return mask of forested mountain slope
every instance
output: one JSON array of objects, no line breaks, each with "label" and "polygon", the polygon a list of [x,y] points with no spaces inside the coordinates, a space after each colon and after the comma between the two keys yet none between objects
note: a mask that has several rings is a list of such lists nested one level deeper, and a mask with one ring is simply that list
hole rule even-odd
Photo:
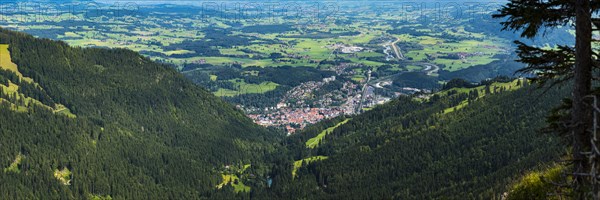
[{"label": "forested mountain slope", "polygon": [[[562,150],[557,137],[535,133],[545,124],[544,116],[567,95],[566,89],[534,90],[524,80],[492,82],[466,88],[449,88],[425,99],[405,96],[357,116],[338,118],[321,122],[284,140],[284,146],[272,145],[280,139],[277,135],[254,124],[239,111],[186,79],[168,66],[155,63],[131,51],[119,49],[72,48],[62,42],[34,38],[25,34],[0,29],[0,196],[9,199],[79,199],[102,198],[127,199],[181,199],[254,197],[260,199],[379,199],[386,198],[409,199],[426,199],[435,198],[462,199],[499,197],[517,177],[542,163],[557,160]],[[252,188],[251,192],[232,192]]]},{"label": "forested mountain slope", "polygon": [[[530,86],[521,80],[505,83],[493,83],[473,88],[455,88],[438,93],[428,100],[418,100],[412,97],[402,97],[368,112],[354,117],[345,123],[343,118],[321,123],[287,139],[288,154],[277,169],[273,189],[269,195],[279,195],[284,198],[291,196],[304,196],[323,199],[384,199],[388,198],[407,199],[429,199],[433,198],[454,199],[482,199],[499,198],[520,175],[545,163],[557,160],[562,150],[557,137],[539,133],[540,128],[544,127],[546,114],[568,94],[565,89],[553,89],[545,93]],[[317,148],[310,148],[306,143],[327,128],[340,125],[325,136]],[[293,160],[297,164],[294,178],[291,172]]]},{"label": "forested mountain slope", "polygon": [[240,163],[256,165],[264,155],[273,151],[272,141],[276,140],[276,135],[254,124],[239,111],[206,91],[196,86],[170,67],[155,63],[132,51],[119,49],[72,48],[62,42],[34,38],[28,35],[0,29],[0,44],[8,45],[11,61],[2,56],[0,79],[0,164],[0,195],[4,198],[79,199],[110,196],[119,199],[194,199],[204,197],[214,197],[215,186],[221,182],[221,168],[227,164]]}]

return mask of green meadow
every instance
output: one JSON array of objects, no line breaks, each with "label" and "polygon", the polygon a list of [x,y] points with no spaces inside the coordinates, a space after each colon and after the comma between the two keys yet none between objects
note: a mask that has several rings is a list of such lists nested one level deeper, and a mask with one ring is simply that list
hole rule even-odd
[{"label": "green meadow", "polygon": [[296,173],[299,168],[302,167],[302,163],[307,164],[312,162],[324,160],[328,158],[327,156],[312,156],[314,157],[309,157],[304,159],[295,161],[293,165],[292,173],[292,177],[296,177],[297,174]]},{"label": "green meadow", "polygon": [[322,141],[325,136],[330,133],[335,129],[340,126],[346,123],[352,119],[345,119],[344,121],[340,122],[334,126],[332,127],[330,127],[324,130],[316,136],[308,140],[305,144],[307,148],[312,148],[310,149],[317,147]]},{"label": "green meadow", "polygon": [[[482,98],[486,96],[486,86],[477,86],[479,87],[471,88],[455,88],[445,91],[438,93],[439,95],[446,96],[452,91],[456,91],[456,93],[463,94],[467,94],[473,91],[477,91],[478,97],[476,98]],[[516,79],[516,80],[509,82],[506,83],[496,82],[490,85],[490,90],[491,94],[495,94],[494,88],[502,88],[507,91],[510,91],[515,90],[521,87],[523,85],[518,85],[519,81],[528,81],[525,79]],[[461,109],[468,105],[468,101],[464,100],[457,105],[452,107],[446,108],[443,113],[445,114],[448,113],[456,111]]]},{"label": "green meadow", "polygon": [[229,81],[233,82],[235,86],[238,89],[234,90],[233,90],[221,88],[217,91],[212,93],[218,96],[225,96],[230,97],[239,95],[244,94],[259,94],[267,92],[276,89],[278,85],[277,83],[269,82],[264,82],[260,84],[252,84],[246,83],[242,80],[236,79],[233,80],[229,80]]}]

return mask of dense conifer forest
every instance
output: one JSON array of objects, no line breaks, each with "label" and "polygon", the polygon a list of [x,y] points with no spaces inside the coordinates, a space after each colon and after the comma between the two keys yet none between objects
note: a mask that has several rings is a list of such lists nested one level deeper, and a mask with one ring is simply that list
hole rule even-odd
[{"label": "dense conifer forest", "polygon": [[[563,150],[558,137],[539,133],[551,108],[567,95],[567,88],[537,90],[524,79],[514,80],[504,77],[475,84],[462,80],[449,81],[441,91],[429,96],[403,96],[357,116],[343,116],[315,124],[296,134],[285,138],[274,131],[255,125],[238,110],[199,87],[169,66],[153,62],[132,51],[119,49],[75,48],[60,42],[35,38],[25,34],[1,29],[0,43],[8,45],[12,60],[22,75],[6,70],[0,71],[0,88],[19,87],[14,96],[1,91],[0,120],[0,193],[3,198],[78,199],[104,198],[125,199],[220,199],[243,198],[270,199],[383,199],[387,198],[410,199],[446,198],[450,199],[499,198],[522,174],[558,160]],[[238,172],[239,179],[217,189],[217,185],[223,182],[225,167],[248,166],[247,172]],[[247,191],[236,191],[241,181],[251,188]],[[321,140],[313,140],[322,133],[326,133]]]},{"label": "dense conifer forest", "polygon": [[[282,199],[300,196],[321,199],[427,199],[431,198],[454,199],[499,199],[526,172],[547,166],[559,161],[559,157],[564,150],[558,137],[542,133],[546,117],[555,104],[568,95],[566,88],[544,91],[529,85],[524,81],[516,81],[519,89],[514,86],[501,86],[488,81],[483,83],[483,95],[471,88],[448,88],[424,102],[410,97],[402,97],[366,113],[350,118],[338,118],[320,123],[286,139],[287,154],[279,158],[288,161],[276,167],[273,174],[277,174],[272,191]],[[351,119],[329,133],[317,148],[308,148],[304,143],[324,130],[344,120]],[[290,172],[291,162],[319,156],[327,158],[316,162],[303,161],[294,178]],[[469,103],[461,108],[455,106],[465,101]]]},{"label": "dense conifer forest", "polygon": [[[73,48],[64,43],[43,39],[37,39],[28,35],[1,29],[0,34],[0,43],[8,44],[12,59],[24,77],[31,77],[33,81],[29,83],[10,71],[3,71],[0,75],[3,85],[17,84],[19,93],[38,100],[43,104],[20,102],[18,97],[4,97],[0,106],[0,166],[5,169],[0,175],[0,195],[4,199],[81,199],[110,196],[116,199],[189,199],[214,197],[215,187],[221,180],[219,170],[225,165],[236,163],[251,163],[257,165],[264,155],[273,153],[274,147],[271,141],[276,141],[278,137],[275,133],[255,125],[238,110],[199,87],[168,66],[155,63],[129,50],[117,49]],[[47,107],[55,107],[55,103],[66,106],[73,115],[60,115]],[[71,171],[62,181],[56,180],[57,171]],[[13,105],[21,105],[27,109],[14,109]]]}]

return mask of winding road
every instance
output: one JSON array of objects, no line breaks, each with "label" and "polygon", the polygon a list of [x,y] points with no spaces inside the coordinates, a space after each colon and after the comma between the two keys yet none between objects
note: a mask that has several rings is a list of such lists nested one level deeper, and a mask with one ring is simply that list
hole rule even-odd
[{"label": "winding road", "polygon": [[418,65],[426,66],[425,67],[425,69],[423,69],[423,72],[427,72],[425,73],[429,76],[431,76],[436,73],[440,70],[440,67],[434,64],[430,63],[418,63]]},{"label": "winding road", "polygon": [[393,49],[395,53],[397,58],[400,60],[404,60],[404,57],[401,51],[400,52],[400,48],[396,46],[396,43],[400,41],[400,38],[396,38],[396,41],[395,41],[391,43],[392,49]]}]

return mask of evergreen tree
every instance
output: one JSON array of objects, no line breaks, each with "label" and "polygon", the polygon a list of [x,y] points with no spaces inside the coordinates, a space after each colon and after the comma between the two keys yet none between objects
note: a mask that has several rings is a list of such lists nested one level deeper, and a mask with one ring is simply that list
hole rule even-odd
[{"label": "evergreen tree", "polygon": [[532,38],[549,28],[564,26],[572,26],[576,32],[576,42],[575,47],[567,46],[560,46],[555,49],[546,49],[530,46],[517,40],[519,60],[529,65],[519,72],[538,74],[533,80],[542,85],[548,84],[552,86],[569,81],[573,81],[571,105],[567,107],[568,111],[563,113],[571,117],[559,117],[567,125],[558,131],[571,137],[572,158],[574,180],[572,186],[579,199],[586,198],[585,194],[593,189],[594,197],[598,197],[600,189],[596,183],[599,179],[587,173],[593,170],[591,174],[598,174],[592,166],[600,164],[600,158],[588,159],[585,152],[591,152],[596,143],[590,131],[593,127],[592,115],[593,109],[590,105],[592,92],[593,68],[599,67],[598,63],[593,60],[598,58],[597,53],[592,51],[592,35],[592,31],[597,31],[600,27],[600,19],[592,19],[592,13],[598,12],[600,8],[600,2],[596,0],[511,0],[508,4],[502,7],[494,17],[507,19],[502,24],[505,30],[521,31],[521,37]]}]

